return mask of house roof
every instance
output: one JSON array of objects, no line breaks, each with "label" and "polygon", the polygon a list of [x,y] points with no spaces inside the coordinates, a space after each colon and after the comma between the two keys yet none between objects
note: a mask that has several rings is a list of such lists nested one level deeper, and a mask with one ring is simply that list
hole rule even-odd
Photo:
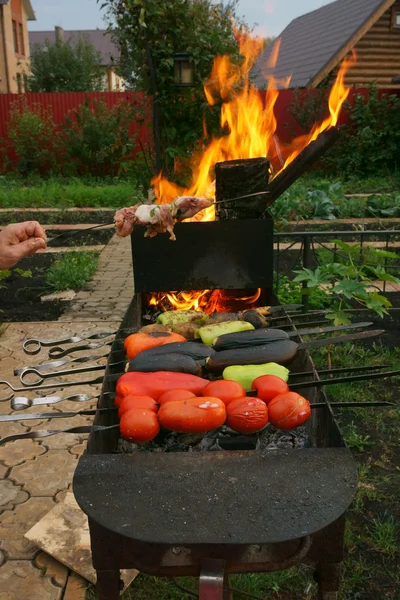
[{"label": "house roof", "polygon": [[[84,30],[64,31],[64,40],[69,41],[73,44],[77,42],[80,37],[86,37],[95,48],[101,54],[103,66],[104,65],[118,64],[120,53],[119,49],[113,42],[110,33],[104,30],[98,30]],[[36,31],[34,32],[29,32],[29,42],[31,47],[35,44],[43,45],[47,39],[50,43],[54,43],[56,39],[55,31]]]},{"label": "house roof", "polygon": [[[278,58],[274,69],[268,66],[268,62],[272,57],[275,45],[270,46],[262,53],[253,69],[252,75],[257,86],[261,89],[266,88],[266,80],[272,76],[279,80],[283,80],[291,75],[290,87],[315,87],[332,71],[359,40],[396,0],[337,0],[320,8],[302,16],[292,21],[279,37],[280,45]],[[278,80],[278,87],[283,86]]]},{"label": "house roof", "polygon": [[[36,20],[36,17],[30,0],[22,0],[25,11],[27,15],[27,20]],[[0,5],[6,5],[10,3],[10,0],[0,0]]]},{"label": "house roof", "polygon": [[23,0],[23,4],[25,11],[27,15],[27,19],[28,21],[32,21],[36,20],[36,17],[30,0]]}]

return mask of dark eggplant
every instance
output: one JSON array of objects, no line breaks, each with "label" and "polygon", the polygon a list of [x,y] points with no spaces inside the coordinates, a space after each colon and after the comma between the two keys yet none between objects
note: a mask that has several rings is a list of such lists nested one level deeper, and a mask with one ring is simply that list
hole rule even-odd
[{"label": "dark eggplant", "polygon": [[289,339],[281,339],[276,341],[272,341],[266,344],[242,348],[238,348],[217,352],[215,357],[211,357],[207,359],[206,364],[208,371],[215,373],[221,373],[225,368],[235,365],[255,365],[273,362],[284,366],[290,363],[296,356],[299,345]]},{"label": "dark eggplant", "polygon": [[128,372],[151,372],[166,371],[184,373],[199,376],[202,374],[202,369],[199,363],[192,358],[181,354],[166,354],[147,356],[142,356],[143,352],[142,352],[129,362]]},{"label": "dark eggplant", "polygon": [[242,319],[250,323],[257,329],[264,328],[268,326],[268,322],[262,314],[257,310],[250,309],[242,312]]},{"label": "dark eggplant", "polygon": [[212,347],[218,352],[222,351],[262,345],[277,341],[285,340],[290,338],[287,332],[277,329],[266,329],[264,328],[227,334],[220,336],[214,340]]},{"label": "dark eggplant", "polygon": [[206,361],[208,370],[212,372],[220,373],[226,368],[230,366],[238,366],[263,364],[271,362],[284,366],[290,364],[297,354],[298,350],[331,345],[333,344],[344,343],[356,340],[363,340],[381,335],[385,330],[372,330],[340,336],[309,341],[298,344],[289,339],[282,339],[278,341],[272,341],[266,344],[238,349],[226,350],[217,353],[215,358],[211,357]]},{"label": "dark eggplant", "polygon": [[159,356],[167,354],[179,354],[187,356],[195,360],[201,361],[213,356],[217,353],[215,350],[199,342],[175,342],[173,343],[147,349],[139,353],[137,356],[143,358],[154,356]]}]

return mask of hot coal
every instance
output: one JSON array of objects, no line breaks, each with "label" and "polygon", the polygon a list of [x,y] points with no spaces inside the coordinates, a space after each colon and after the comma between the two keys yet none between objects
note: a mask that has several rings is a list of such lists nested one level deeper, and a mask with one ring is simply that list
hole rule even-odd
[{"label": "hot coal", "polygon": [[120,438],[118,444],[117,453],[152,452],[160,453],[167,452],[196,452],[234,450],[256,450],[304,448],[310,444],[304,425],[292,431],[280,431],[268,426],[258,434],[244,436],[231,431],[226,426],[203,435],[183,434],[172,432],[163,433],[151,442],[141,445],[128,442]]}]

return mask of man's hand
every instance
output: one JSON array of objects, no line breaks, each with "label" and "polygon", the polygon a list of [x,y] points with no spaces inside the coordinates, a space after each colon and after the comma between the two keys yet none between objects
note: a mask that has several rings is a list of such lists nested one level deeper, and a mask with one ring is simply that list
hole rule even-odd
[{"label": "man's hand", "polygon": [[21,223],[8,225],[5,229],[0,232],[0,270],[7,269],[15,265],[24,257],[46,248],[46,235],[44,230],[40,224],[36,221],[29,221]]}]

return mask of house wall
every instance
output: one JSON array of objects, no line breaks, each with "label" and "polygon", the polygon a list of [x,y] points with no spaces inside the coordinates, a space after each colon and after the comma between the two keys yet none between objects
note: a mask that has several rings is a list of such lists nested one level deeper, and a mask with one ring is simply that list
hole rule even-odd
[{"label": "house wall", "polygon": [[[356,45],[355,49],[357,56],[357,63],[349,72],[346,78],[346,83],[355,87],[360,87],[367,86],[374,82],[378,83],[380,87],[388,88],[393,87],[399,88],[400,86],[391,84],[393,76],[400,75],[400,29],[392,30],[392,7],[380,19]],[[400,0],[393,5],[395,9],[400,10]]]},{"label": "house wall", "polygon": [[104,88],[109,92],[123,92],[125,89],[124,81],[118,76],[112,68],[107,68],[107,70],[104,79]]},{"label": "house wall", "polygon": [[[29,52],[29,43],[27,23],[27,16],[23,6],[22,0],[11,0],[11,4],[2,5],[3,21],[0,31],[0,92],[4,93],[8,92],[13,93],[23,92],[25,87],[24,84],[24,74],[30,73]],[[18,52],[15,51],[13,29],[13,20],[17,25]],[[23,45],[21,38],[20,25],[22,25],[22,29]],[[20,80],[20,86],[18,83],[18,75]]]}]

